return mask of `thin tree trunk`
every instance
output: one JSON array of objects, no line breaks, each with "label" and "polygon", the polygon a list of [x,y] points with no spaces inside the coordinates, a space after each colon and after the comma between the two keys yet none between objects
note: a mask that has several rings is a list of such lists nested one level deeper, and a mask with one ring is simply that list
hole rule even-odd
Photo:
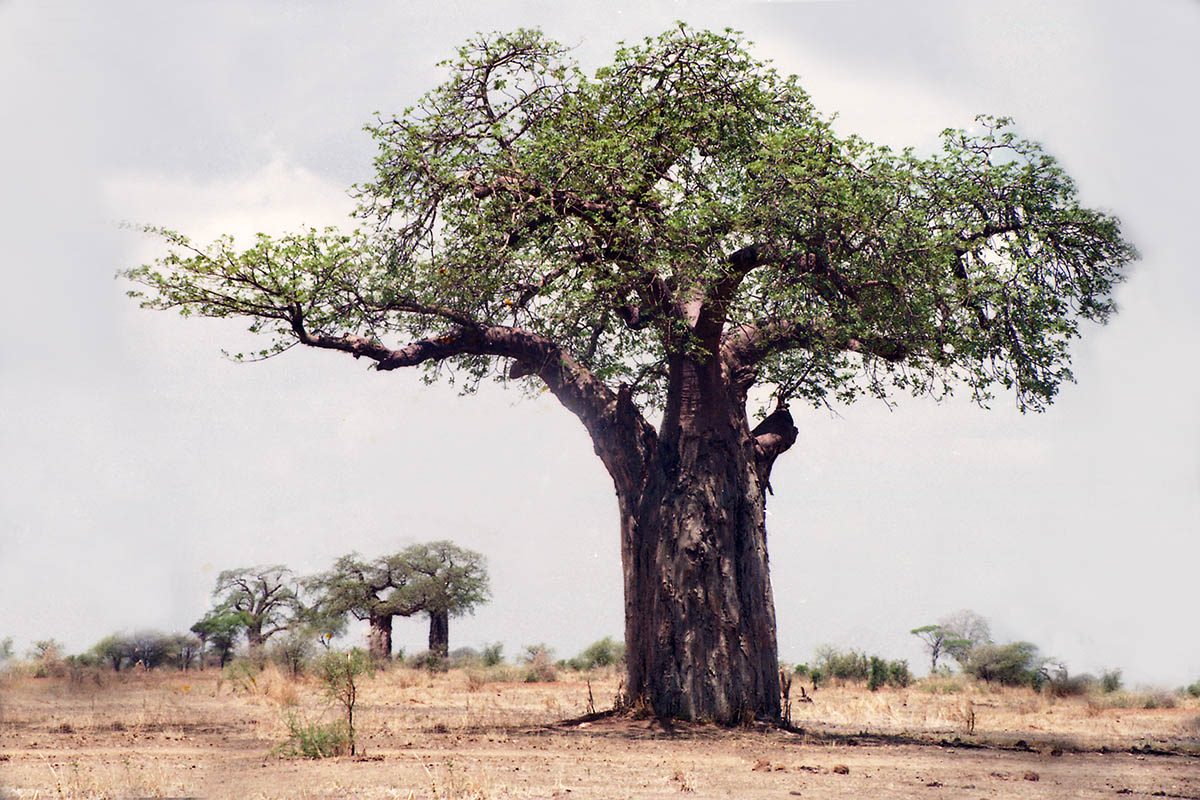
[{"label": "thin tree trunk", "polygon": [[448,612],[444,610],[429,610],[430,624],[428,644],[430,652],[444,658],[448,656]]},{"label": "thin tree trunk", "polygon": [[389,614],[374,615],[369,618],[370,627],[368,637],[370,657],[377,662],[383,662],[391,659],[392,649],[392,635],[393,617]]}]

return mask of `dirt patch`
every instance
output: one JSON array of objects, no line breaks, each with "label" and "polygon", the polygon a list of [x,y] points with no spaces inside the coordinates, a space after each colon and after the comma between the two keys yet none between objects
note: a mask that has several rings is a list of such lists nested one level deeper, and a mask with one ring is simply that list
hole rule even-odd
[{"label": "dirt patch", "polygon": [[[131,798],[136,797],[273,798],[545,798],[810,797],[966,798],[1167,797],[1200,799],[1200,758],[1194,757],[1196,708],[1143,711],[1128,709],[1100,720],[1082,703],[1045,703],[1030,693],[996,693],[974,699],[986,705],[974,736],[956,728],[945,699],[915,691],[872,695],[860,689],[822,691],[792,731],[769,727],[734,729],[597,714],[583,716],[590,688],[580,680],[548,684],[489,683],[474,689],[456,672],[434,676],[403,669],[379,673],[363,686],[358,756],[312,761],[279,759],[271,751],[285,736],[288,713],[318,720],[331,714],[316,685],[273,677],[251,692],[233,692],[213,674],[145,676],[127,684],[113,679],[96,693],[62,691],[49,679],[10,682],[5,688],[0,734],[0,798]],[[600,674],[590,682],[596,704],[611,703],[618,679]]]}]

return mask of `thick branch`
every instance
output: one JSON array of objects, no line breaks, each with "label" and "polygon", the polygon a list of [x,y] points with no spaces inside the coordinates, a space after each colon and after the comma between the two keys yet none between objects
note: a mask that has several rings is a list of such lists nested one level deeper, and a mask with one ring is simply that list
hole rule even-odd
[{"label": "thick branch", "polygon": [[855,337],[841,332],[831,333],[818,324],[808,324],[797,322],[761,322],[757,324],[745,324],[727,333],[722,342],[721,351],[724,369],[734,389],[743,397],[756,380],[758,364],[773,353],[799,349],[811,349],[818,346],[835,350],[851,352],[882,359],[889,362],[899,362],[908,356],[908,349],[903,342],[883,336]]},{"label": "thick branch", "polygon": [[612,476],[619,492],[634,492],[639,485],[645,463],[654,446],[656,434],[634,406],[629,388],[623,385],[616,393],[555,343],[534,333],[513,327],[476,324],[459,326],[442,336],[416,341],[396,349],[389,348],[376,340],[350,334],[335,336],[308,333],[298,315],[293,320],[293,329],[302,343],[312,347],[337,350],[374,360],[378,370],[389,370],[466,355],[480,355],[513,359],[514,374],[537,375],[564,406],[582,421],[592,438],[596,451]]}]

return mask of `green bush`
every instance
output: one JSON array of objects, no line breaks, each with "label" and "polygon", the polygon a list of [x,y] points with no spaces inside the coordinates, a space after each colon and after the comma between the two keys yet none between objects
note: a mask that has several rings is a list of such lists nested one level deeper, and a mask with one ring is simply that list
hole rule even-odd
[{"label": "green bush", "polygon": [[1014,642],[1005,645],[983,644],[972,648],[969,660],[964,667],[964,672],[988,683],[997,683],[1008,686],[1028,686],[1040,690],[1047,680],[1036,645],[1026,642]]},{"label": "green bush", "polygon": [[332,651],[326,653],[316,662],[315,670],[318,677],[324,685],[328,698],[341,706],[345,714],[344,728],[351,756],[355,754],[355,738],[354,715],[356,707],[359,676],[374,674],[374,664],[366,651],[358,648],[343,652]]},{"label": "green bush", "polygon": [[816,659],[822,674],[828,679],[835,679],[843,681],[865,682],[869,680],[870,674],[870,658],[864,653],[852,650],[842,651],[830,646],[825,646],[818,649]]},{"label": "green bush", "polygon": [[911,683],[912,678],[906,660],[888,661],[873,655],[869,660],[870,669],[868,681],[868,690],[875,691],[886,684],[898,688],[905,688]]},{"label": "green bush", "polygon": [[1106,694],[1110,694],[1121,689],[1123,685],[1122,677],[1122,673],[1120,669],[1112,669],[1102,672],[1099,681],[1101,690]]},{"label": "green bush", "polygon": [[295,714],[288,714],[287,721],[289,735],[288,739],[276,748],[275,752],[282,757],[317,759],[351,754],[353,739],[346,721],[340,719],[330,723],[310,722]]},{"label": "green bush", "polygon": [[882,686],[886,684],[888,675],[888,665],[884,660],[876,656],[871,656],[869,662],[869,668],[868,689],[873,692],[877,690]]},{"label": "green bush", "polygon": [[484,645],[481,652],[481,658],[484,667],[491,667],[503,663],[503,642],[495,642],[495,643]]},{"label": "green bush", "polygon": [[591,644],[575,657],[565,662],[565,667],[578,671],[586,670],[618,664],[625,658],[625,647],[623,643],[615,642],[611,637],[607,636]]},{"label": "green bush", "polygon": [[912,683],[913,679],[912,675],[906,660],[895,660],[888,663],[888,683],[898,688],[906,688]]},{"label": "green bush", "polygon": [[1186,687],[1185,691],[1193,697],[1200,698],[1200,681],[1198,681]]},{"label": "green bush", "polygon": [[912,676],[905,660],[889,661],[878,656],[869,656],[862,651],[852,650],[844,651],[825,645],[817,650],[815,658],[816,666],[800,665],[795,668],[796,674],[809,676],[815,687],[830,679],[848,682],[866,682],[873,692],[886,684],[903,689],[912,683]]}]

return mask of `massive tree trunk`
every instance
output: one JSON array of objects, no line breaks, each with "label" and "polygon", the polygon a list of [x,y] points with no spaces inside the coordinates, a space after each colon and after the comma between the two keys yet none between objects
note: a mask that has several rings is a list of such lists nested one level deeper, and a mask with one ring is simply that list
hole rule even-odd
[{"label": "massive tree trunk", "polygon": [[[728,390],[714,364],[680,363],[655,448],[647,456],[645,471],[638,485],[618,486],[622,524],[622,549],[625,583],[628,701],[664,716],[737,725],[755,719],[775,721],[781,716],[774,607],[768,568],[765,525],[765,486],[770,464],[756,437],[764,426],[750,432],[743,405]],[[783,428],[788,447],[796,436],[789,417],[784,411],[766,427]]]},{"label": "massive tree trunk", "polygon": [[428,645],[429,651],[444,658],[448,656],[448,612],[444,610],[429,610],[430,623]]},{"label": "massive tree trunk", "polygon": [[392,636],[393,618],[391,614],[370,615],[368,639],[370,657],[377,662],[383,662],[391,659],[392,649]]}]

